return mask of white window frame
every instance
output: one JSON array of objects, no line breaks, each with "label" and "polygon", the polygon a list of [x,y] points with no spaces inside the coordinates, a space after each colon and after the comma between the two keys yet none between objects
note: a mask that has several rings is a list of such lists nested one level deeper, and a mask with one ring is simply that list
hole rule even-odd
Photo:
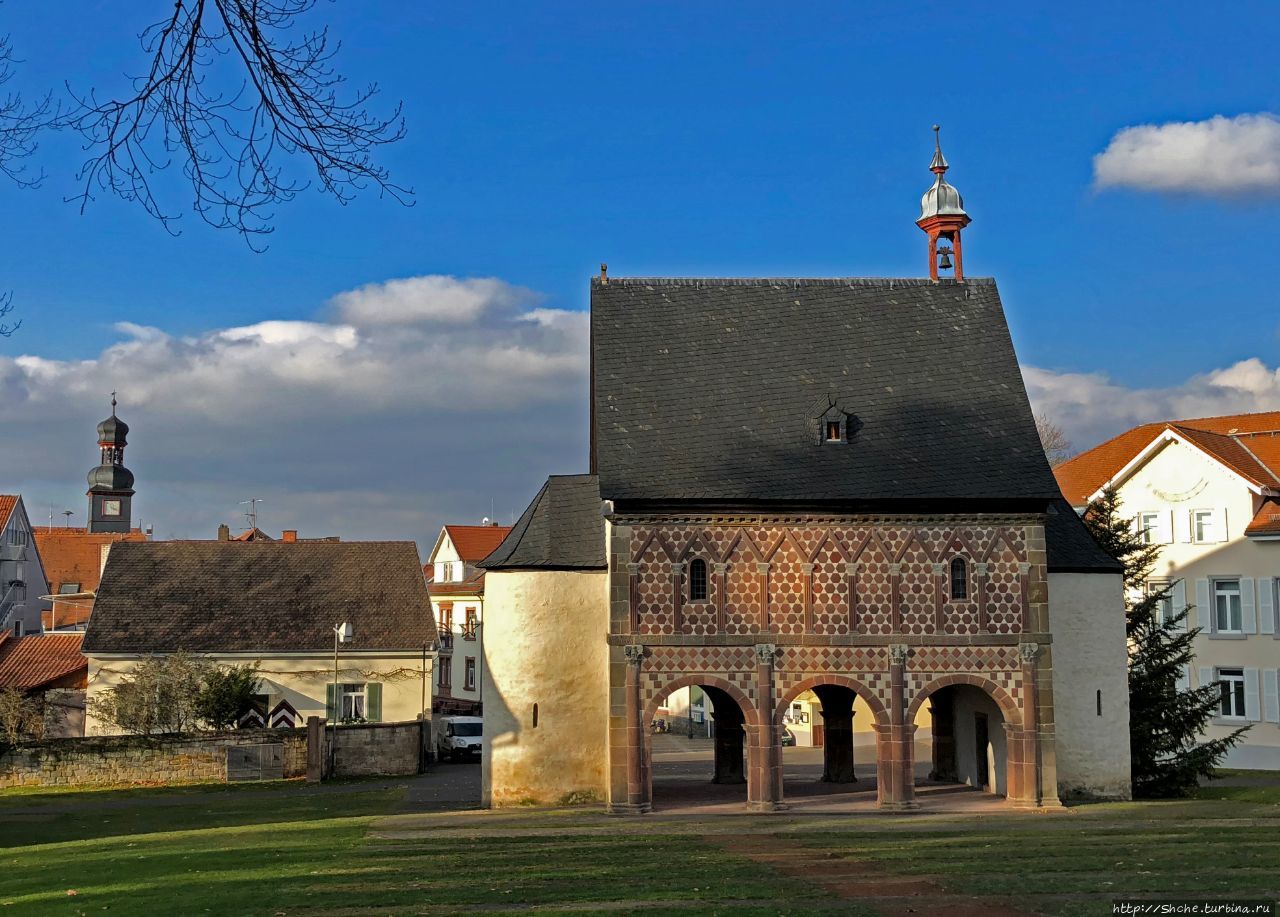
[{"label": "white window frame", "polygon": [[[1241,582],[1240,578],[1232,577],[1221,577],[1210,580],[1212,611],[1213,632],[1218,634],[1243,635],[1243,600]],[[1219,589],[1226,584],[1235,584],[1235,620],[1236,626],[1222,626],[1221,610],[1219,604]],[[1228,607],[1227,624],[1231,624],[1231,609]],[[1223,595],[1229,598],[1229,592]]]},{"label": "white window frame", "polygon": [[[1191,513],[1191,531],[1193,543],[1202,544],[1217,543],[1219,539],[1216,530],[1216,512],[1212,509],[1193,509]],[[1203,518],[1208,523],[1203,528],[1201,523]]]},{"label": "white window frame", "polygon": [[1159,603],[1156,613],[1156,622],[1162,625],[1173,619],[1181,610],[1174,608],[1174,599],[1171,582],[1167,580],[1149,580],[1146,584],[1146,594],[1149,596],[1168,589],[1169,591],[1164,600]]},{"label": "white window frame", "polygon": [[1161,515],[1160,511],[1140,511],[1137,516],[1138,533],[1141,537],[1142,543],[1147,545],[1163,543],[1161,538],[1162,532]]},{"label": "white window frame", "polygon": [[[340,683],[337,701],[337,711],[338,721],[342,722],[349,719],[367,719],[367,683]],[[347,700],[351,701],[350,706]]]},{"label": "white window frame", "polygon": [[1245,720],[1247,716],[1246,697],[1246,681],[1244,667],[1222,667],[1214,669],[1215,680],[1219,683],[1221,695],[1219,714],[1223,719]]}]

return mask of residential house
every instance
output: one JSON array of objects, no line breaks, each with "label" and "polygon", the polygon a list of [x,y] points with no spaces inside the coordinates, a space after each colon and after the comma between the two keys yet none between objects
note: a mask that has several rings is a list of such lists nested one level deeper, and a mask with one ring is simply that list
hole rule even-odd
[{"label": "residential house", "polygon": [[0,495],[0,633],[8,633],[20,637],[27,633],[37,634],[41,631],[43,614],[50,604],[42,598],[49,590],[40,554],[34,539],[31,525],[21,495]]},{"label": "residential house", "polygon": [[745,784],[744,803],[768,811],[783,804],[782,724],[793,701],[813,690],[825,725],[824,778],[830,785],[865,779],[854,774],[855,701],[861,698],[875,735],[875,785],[882,808],[916,807],[914,732],[923,709],[933,731],[930,771],[1028,806],[1055,805],[1063,795],[1130,795],[1125,628],[1121,573],[1063,501],[1041,447],[995,281],[964,275],[959,234],[969,220],[939,147],[917,225],[928,235],[929,279],[614,278],[602,273],[591,281],[591,419],[588,474],[551,476],[499,548],[480,564],[486,571],[485,743],[481,792],[491,806],[595,795],[619,815],[648,812],[657,793],[649,726],[671,693],[695,684],[709,697],[715,728],[714,782]]},{"label": "residential house", "polygon": [[15,689],[44,701],[44,738],[83,736],[85,723],[85,692],[87,677],[87,661],[81,652],[83,633],[38,634],[16,637],[0,632],[0,689]]},{"label": "residential house", "polygon": [[[309,716],[378,722],[413,720],[431,711],[431,674],[437,633],[416,547],[412,542],[304,543],[201,542],[117,543],[108,559],[82,650],[88,659],[89,733],[110,732],[110,727],[92,717],[92,699],[120,682],[143,658],[182,651],[207,656],[219,664],[258,663],[260,670],[259,718],[273,726],[301,725]],[[351,641],[338,643],[338,628],[350,624]]]},{"label": "residential house", "polygon": [[101,574],[110,551],[115,544],[126,541],[141,542],[150,540],[150,534],[135,528],[127,532],[89,532],[85,528],[47,527],[35,529],[34,538],[44,565],[52,601],[50,609],[44,616],[44,628],[50,631],[83,630],[89,620]]},{"label": "residential house", "polygon": [[440,658],[437,674],[434,708],[440,714],[480,715],[482,711],[481,674],[484,664],[482,619],[485,575],[476,565],[495,549],[510,531],[510,527],[487,523],[482,525],[447,525],[442,528],[424,569],[440,636]]},{"label": "residential house", "polygon": [[1065,462],[1054,470],[1066,498],[1080,512],[1109,485],[1119,493],[1121,511],[1148,542],[1161,546],[1158,563],[1147,589],[1174,583],[1172,596],[1161,613],[1168,615],[1194,605],[1185,623],[1201,629],[1194,642],[1196,658],[1183,683],[1220,685],[1222,706],[1205,735],[1217,738],[1246,723],[1253,726],[1226,760],[1230,766],[1280,770],[1280,635],[1277,584],[1280,580],[1280,415],[1279,411],[1151,423],[1138,426]]}]

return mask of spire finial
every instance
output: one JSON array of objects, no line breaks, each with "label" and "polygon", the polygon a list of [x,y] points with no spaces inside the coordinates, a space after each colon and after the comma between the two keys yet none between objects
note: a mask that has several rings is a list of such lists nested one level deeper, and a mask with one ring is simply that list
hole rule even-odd
[{"label": "spire finial", "polygon": [[116,399],[117,392],[113,389],[111,396],[112,417],[116,417],[117,397]]},{"label": "spire finial", "polygon": [[940,125],[935,123],[932,127],[935,134],[935,153],[930,166],[930,171],[940,175],[948,169],[948,165],[942,153],[940,145]]}]

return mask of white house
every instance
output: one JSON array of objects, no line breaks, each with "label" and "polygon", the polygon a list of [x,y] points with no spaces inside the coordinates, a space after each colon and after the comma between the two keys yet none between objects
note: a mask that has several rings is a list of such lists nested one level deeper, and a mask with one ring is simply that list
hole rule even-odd
[{"label": "white house", "polygon": [[1191,684],[1220,683],[1222,695],[1220,714],[1205,734],[1214,738],[1247,723],[1253,726],[1226,761],[1235,767],[1280,769],[1280,644],[1277,640],[1277,583],[1280,572],[1280,411],[1147,424],[1133,429],[1078,456],[1054,469],[1066,497],[1080,511],[1109,484],[1117,489],[1123,512],[1149,541],[1161,545],[1157,572],[1150,587],[1177,581],[1166,614],[1193,605],[1187,621],[1201,630],[1195,641],[1196,661],[1186,677]]},{"label": "white house", "polygon": [[483,697],[481,683],[484,663],[482,618],[485,574],[475,566],[497,547],[510,531],[510,527],[487,523],[482,525],[447,525],[443,527],[424,568],[440,638],[440,655],[436,681],[434,711],[442,714],[481,715]]},{"label": "white house", "polygon": [[0,631],[9,632],[18,637],[28,633],[41,633],[43,613],[50,607],[48,602],[41,599],[49,590],[30,522],[20,495],[0,495]]}]

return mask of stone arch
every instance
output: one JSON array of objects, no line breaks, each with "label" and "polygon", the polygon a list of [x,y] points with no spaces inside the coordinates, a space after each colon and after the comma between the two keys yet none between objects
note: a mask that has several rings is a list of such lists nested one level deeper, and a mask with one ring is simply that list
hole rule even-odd
[{"label": "stone arch", "polygon": [[920,707],[928,697],[943,688],[956,685],[969,685],[984,691],[997,704],[1006,725],[1016,728],[1022,728],[1022,716],[1012,696],[1005,689],[989,679],[978,675],[963,673],[942,675],[919,690],[906,711],[905,722],[912,723]]},{"label": "stone arch", "polygon": [[849,677],[840,675],[820,675],[803,680],[783,695],[777,704],[774,713],[774,724],[780,726],[786,711],[793,700],[806,691],[822,685],[838,685],[848,688],[868,704],[878,726],[888,726],[890,722],[888,711],[875,693],[863,683]]},{"label": "stone arch", "polygon": [[651,722],[662,702],[675,691],[688,686],[713,687],[723,691],[733,699],[741,709],[747,726],[755,727],[760,724],[759,712],[755,704],[745,692],[725,679],[709,675],[688,675],[677,678],[657,688],[646,704],[642,724],[647,733]]}]

